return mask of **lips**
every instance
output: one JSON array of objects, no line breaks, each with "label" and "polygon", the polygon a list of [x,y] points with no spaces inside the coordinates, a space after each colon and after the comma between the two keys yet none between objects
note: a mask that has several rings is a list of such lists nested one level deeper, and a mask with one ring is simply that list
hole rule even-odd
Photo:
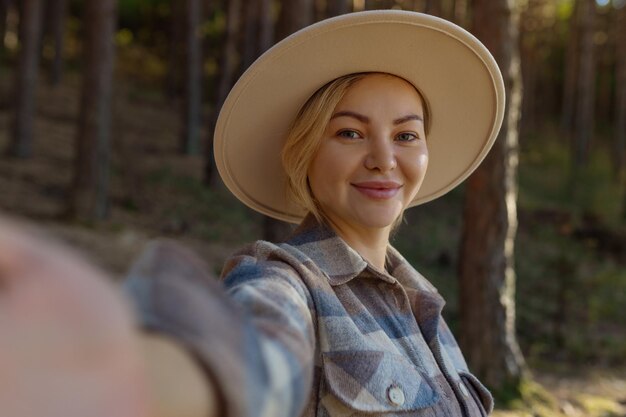
[{"label": "lips", "polygon": [[370,198],[380,200],[390,199],[397,194],[402,186],[403,185],[393,181],[365,181],[367,182],[352,183],[351,185],[362,194]]}]

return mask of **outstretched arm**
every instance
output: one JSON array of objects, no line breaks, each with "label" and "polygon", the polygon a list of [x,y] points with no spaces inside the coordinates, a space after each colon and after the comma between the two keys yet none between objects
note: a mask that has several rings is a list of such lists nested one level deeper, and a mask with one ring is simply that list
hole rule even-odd
[{"label": "outstretched arm", "polygon": [[69,251],[26,228],[0,219],[0,400],[3,415],[15,417],[175,417],[203,417],[218,414],[212,386],[191,355],[176,342],[162,336],[141,334],[135,329],[132,314],[118,290],[105,275]]},{"label": "outstretched arm", "polygon": [[125,284],[127,290],[134,300],[144,328],[171,337],[182,344],[202,365],[208,380],[215,381],[216,392],[222,406],[220,417],[291,417],[300,415],[309,398],[313,376],[315,340],[311,295],[298,274],[291,266],[272,255],[272,251],[279,249],[266,243],[252,245],[230,260],[225,267],[226,274],[225,287],[219,284],[199,258],[174,242],[162,241],[150,244],[130,272]]}]

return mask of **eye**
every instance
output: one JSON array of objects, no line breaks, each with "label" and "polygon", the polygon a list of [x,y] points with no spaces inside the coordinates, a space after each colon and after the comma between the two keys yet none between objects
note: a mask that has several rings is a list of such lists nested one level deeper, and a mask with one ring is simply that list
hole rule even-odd
[{"label": "eye", "polygon": [[346,130],[342,130],[337,133],[337,136],[342,138],[351,139],[357,139],[361,137],[361,136],[357,131],[348,129]]},{"label": "eye", "polygon": [[396,136],[396,140],[402,142],[410,142],[419,139],[417,135],[414,133],[408,132],[405,132],[401,133]]}]

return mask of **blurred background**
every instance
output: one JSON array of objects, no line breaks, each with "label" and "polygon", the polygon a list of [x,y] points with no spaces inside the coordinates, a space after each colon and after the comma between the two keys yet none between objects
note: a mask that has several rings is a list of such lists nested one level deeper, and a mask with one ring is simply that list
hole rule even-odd
[{"label": "blurred background", "polygon": [[[256,239],[281,240],[291,227],[265,218],[241,205],[221,184],[212,160],[212,130],[222,102],[239,75],[266,49],[295,30],[322,19],[359,10],[395,8],[429,13],[455,22],[475,34],[491,49],[504,72],[510,99],[500,147],[482,174],[440,199],[408,211],[392,243],[448,299],[444,314],[468,353],[470,363],[499,396],[499,416],[626,416],[626,103],[626,0],[292,0],[0,0],[0,207],[2,214],[39,224],[119,279],[147,241],[158,236],[174,237],[197,250],[219,274],[224,259],[237,248]],[[481,285],[467,286],[473,280],[471,262],[486,256],[500,266],[474,282],[494,283],[496,305],[486,309],[488,317],[503,313],[508,322],[494,328],[504,363],[516,363],[499,377],[482,367],[471,350],[480,348],[481,332],[467,335],[475,309],[479,309]],[[500,240],[499,250],[466,237],[477,235]],[[486,174],[495,191],[480,193]],[[494,360],[492,368],[508,368]]]}]

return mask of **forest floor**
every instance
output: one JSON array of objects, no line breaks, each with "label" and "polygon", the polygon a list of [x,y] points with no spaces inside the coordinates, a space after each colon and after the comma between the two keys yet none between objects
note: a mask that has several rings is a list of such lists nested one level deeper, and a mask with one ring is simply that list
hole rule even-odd
[{"label": "forest floor", "polygon": [[[121,277],[149,240],[160,237],[175,239],[197,251],[218,273],[225,258],[243,244],[261,237],[261,217],[242,206],[223,188],[208,190],[202,183],[203,164],[200,156],[184,156],[177,153],[177,140],[180,129],[177,103],[167,103],[162,99],[133,90],[132,86],[119,86],[114,96],[110,214],[107,220],[93,224],[77,223],[64,216],[72,177],[72,153],[79,103],[79,81],[70,77],[59,88],[49,88],[44,81],[39,87],[32,159],[20,160],[4,156],[9,137],[11,101],[6,99],[0,106],[0,213],[47,230],[50,234],[73,247],[116,279]],[[530,365],[534,382],[525,385],[522,398],[507,405],[501,404],[493,415],[498,417],[555,416],[626,417],[626,362],[545,361],[533,360]],[[430,207],[426,216],[410,214],[407,235],[398,235],[396,245],[403,253],[414,252],[425,254],[419,259],[408,258],[423,265],[427,272],[442,275],[441,281],[436,283],[445,293],[453,291],[455,253],[460,225],[460,203],[463,194],[456,192],[441,203]],[[436,227],[421,219],[443,210]],[[0,81],[2,97],[8,97],[9,83]],[[622,342],[623,332],[611,339]],[[452,298],[447,307],[454,311],[455,304]],[[613,261],[615,268],[623,268],[619,260]],[[419,233],[429,235],[428,239],[420,238]],[[520,232],[523,246],[525,229]],[[618,344],[615,349],[621,350],[624,345]]]}]

